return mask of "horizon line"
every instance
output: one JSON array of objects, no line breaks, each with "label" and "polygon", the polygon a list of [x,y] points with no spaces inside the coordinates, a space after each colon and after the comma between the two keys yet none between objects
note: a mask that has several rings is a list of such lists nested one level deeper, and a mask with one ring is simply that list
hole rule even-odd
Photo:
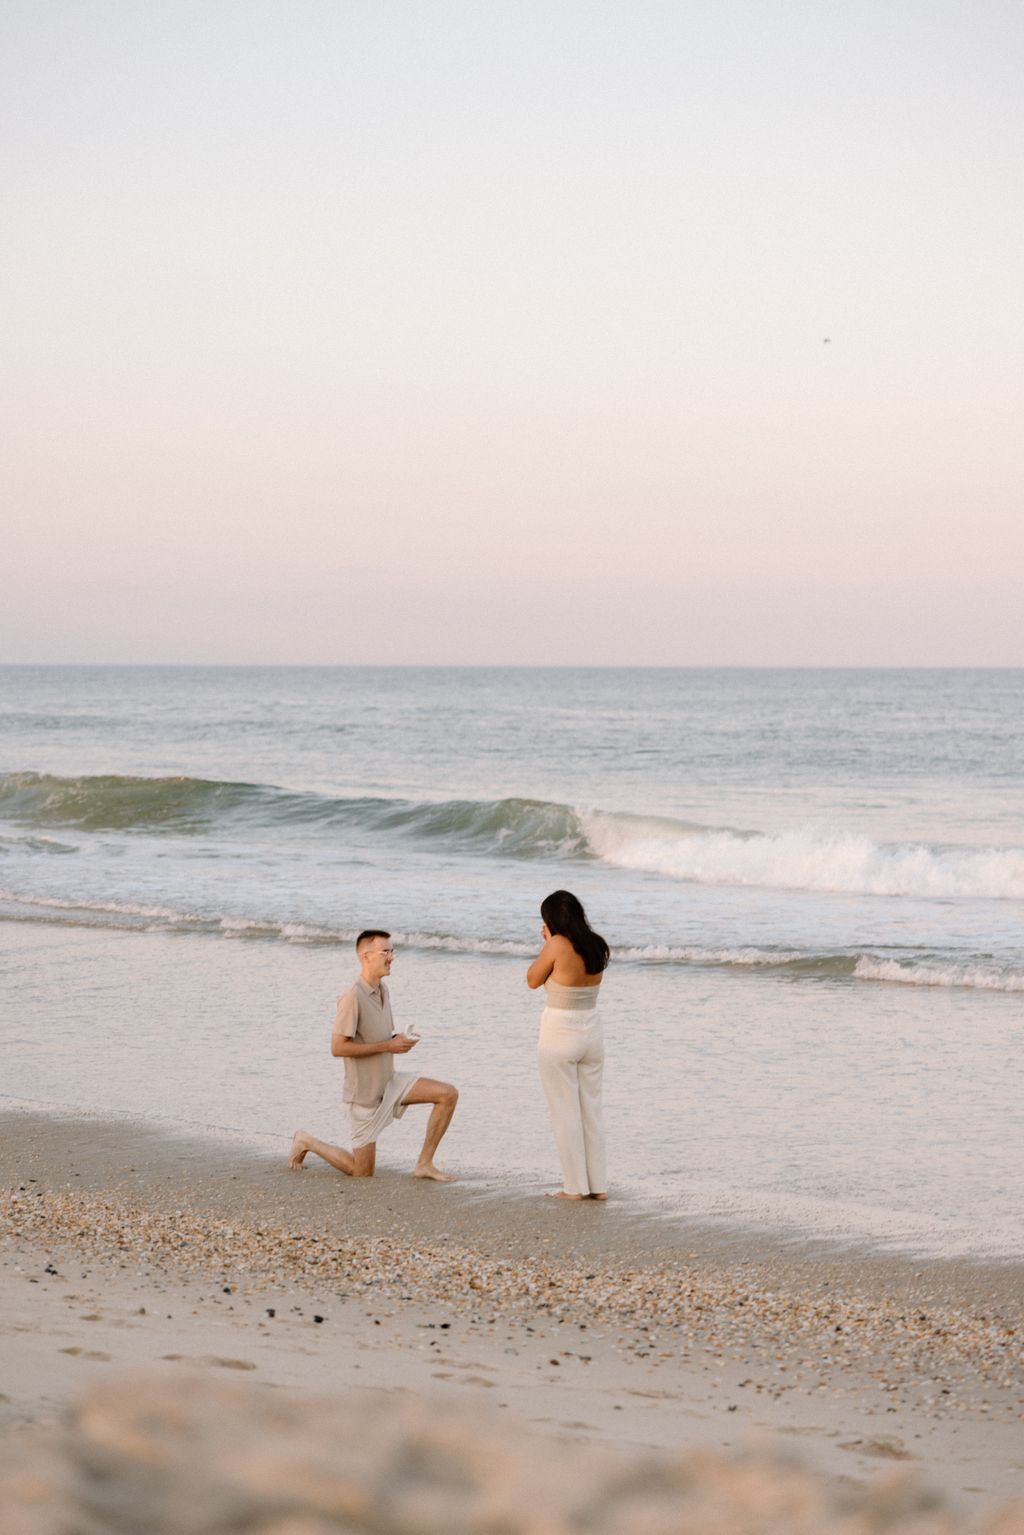
[{"label": "horizon line", "polygon": [[0,661],[0,670],[33,669],[208,670],[289,670],[520,671],[733,671],[737,672],[800,671],[871,671],[875,672],[906,671],[931,672],[1023,671],[1024,662],[984,663],[950,662],[878,663],[771,662],[763,663],[733,662],[646,663],[641,662],[542,663],[538,662],[321,662],[205,661]]}]

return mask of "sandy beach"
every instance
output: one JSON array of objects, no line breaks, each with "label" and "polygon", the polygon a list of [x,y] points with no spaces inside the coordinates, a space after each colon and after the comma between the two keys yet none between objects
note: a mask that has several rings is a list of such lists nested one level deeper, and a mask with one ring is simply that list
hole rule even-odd
[{"label": "sandy beach", "polygon": [[894,1473],[944,1500],[957,1516],[972,1517],[1024,1496],[1023,1290],[1019,1266],[904,1261],[830,1247],[773,1243],[765,1234],[660,1222],[626,1203],[575,1206],[471,1188],[428,1186],[389,1170],[372,1182],[354,1183],[318,1164],[292,1173],[281,1156],[183,1138],[124,1121],[8,1113],[0,1116],[0,1269],[4,1367],[0,1415],[7,1444],[61,1418],[82,1390],[129,1371],[250,1381],[311,1397],[357,1396],[403,1403],[413,1396],[516,1423],[526,1434],[633,1455],[759,1450],[796,1459],[829,1487],[859,1488]]}]

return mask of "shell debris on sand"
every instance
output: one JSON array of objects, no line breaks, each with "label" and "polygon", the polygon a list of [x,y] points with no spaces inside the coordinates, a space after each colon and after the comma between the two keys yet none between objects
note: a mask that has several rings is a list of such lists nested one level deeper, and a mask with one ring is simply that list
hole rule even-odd
[{"label": "shell debris on sand", "polygon": [[727,1269],[704,1272],[696,1261],[603,1264],[540,1256],[499,1258],[456,1245],[450,1238],[413,1244],[379,1236],[330,1237],[263,1223],[257,1226],[185,1209],[161,1210],[131,1198],[17,1188],[0,1192],[0,1239],[71,1247],[101,1261],[204,1277],[224,1285],[291,1285],[355,1297],[364,1291],[445,1305],[481,1320],[500,1316],[557,1325],[585,1312],[594,1329],[618,1330],[625,1345],[654,1361],[695,1346],[728,1357],[827,1371],[834,1386],[846,1367],[874,1370],[881,1393],[897,1393],[911,1378],[939,1416],[973,1394],[983,1400],[994,1390],[1024,1391],[1021,1316],[963,1305],[913,1305],[882,1295],[859,1294],[856,1288],[791,1291],[767,1287]]}]

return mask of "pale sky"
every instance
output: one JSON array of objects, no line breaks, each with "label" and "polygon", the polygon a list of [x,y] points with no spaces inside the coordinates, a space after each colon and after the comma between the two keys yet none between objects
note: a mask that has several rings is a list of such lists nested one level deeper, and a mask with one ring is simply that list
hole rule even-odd
[{"label": "pale sky", "polygon": [[1024,665],[1024,7],[1016,0],[674,0],[4,0],[0,7],[1,661]]}]

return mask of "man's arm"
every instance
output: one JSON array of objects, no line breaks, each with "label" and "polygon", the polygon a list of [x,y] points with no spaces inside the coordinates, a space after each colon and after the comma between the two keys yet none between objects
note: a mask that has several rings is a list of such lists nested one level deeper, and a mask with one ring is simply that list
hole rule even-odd
[{"label": "man's arm", "polygon": [[405,1035],[397,1035],[388,1040],[377,1042],[364,1042],[355,1038],[358,1026],[358,1003],[354,992],[350,990],[340,997],[331,1038],[331,1052],[334,1057],[364,1057],[382,1053],[404,1053],[413,1047],[415,1041],[407,1039]]},{"label": "man's arm", "polygon": [[342,1034],[332,1033],[331,1046],[332,1057],[363,1057],[383,1053],[404,1053],[413,1048],[417,1041],[408,1038],[404,1035],[397,1035],[388,1040],[375,1043],[354,1040]]}]

